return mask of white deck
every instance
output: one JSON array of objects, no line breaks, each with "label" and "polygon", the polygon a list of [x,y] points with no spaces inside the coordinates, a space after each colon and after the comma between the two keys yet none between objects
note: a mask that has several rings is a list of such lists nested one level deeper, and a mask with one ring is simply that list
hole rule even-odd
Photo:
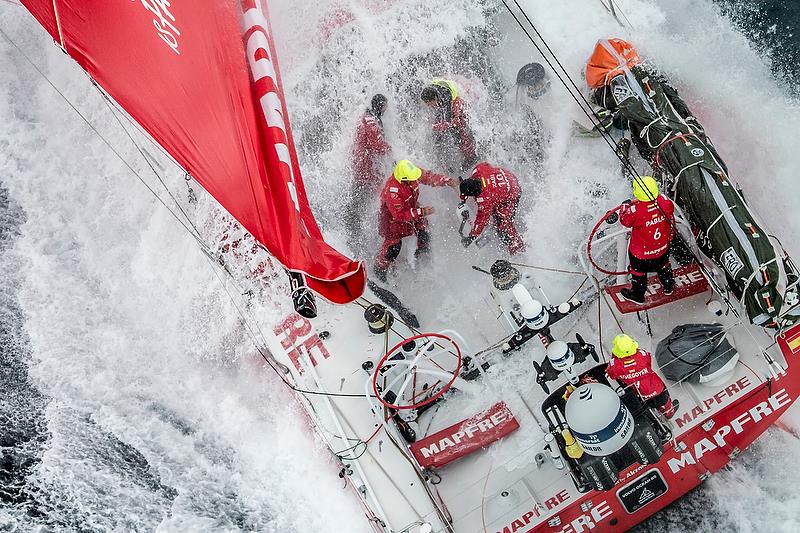
[{"label": "white deck", "polygon": [[[403,439],[392,429],[395,445],[385,430],[380,430],[357,461],[351,463],[353,484],[360,489],[368,507],[387,524],[386,531],[415,533],[423,522],[431,523],[433,530],[471,533],[485,530],[500,531],[515,520],[537,524],[581,496],[570,479],[568,469],[558,470],[543,447],[546,427],[539,405],[546,396],[536,381],[530,359],[543,360],[545,351],[538,339],[533,339],[520,350],[490,368],[480,380],[456,383],[460,391],[421,417],[418,432],[418,439],[476,414],[503,399],[521,426],[516,432],[485,449],[437,470],[442,482],[424,487]],[[308,396],[307,406],[332,450],[343,450],[368,437],[377,429],[384,412],[373,413],[364,394],[369,375],[360,367],[365,360],[376,362],[384,355],[384,336],[369,334],[360,305],[341,307],[323,306],[313,324],[315,332],[329,331],[332,335],[323,342],[331,356],[325,360],[316,353],[319,388],[311,372],[300,375],[276,337],[271,348],[279,361],[289,367],[299,387],[362,396],[351,398]],[[680,420],[680,427],[673,427],[676,436],[694,425],[708,413],[731,403],[738,395],[738,387],[727,388],[737,382],[748,390],[764,380],[769,371],[758,345],[769,346],[773,340],[760,328],[740,325],[728,335],[742,358],[733,375],[723,386],[708,387],[683,383],[669,387],[673,397],[680,401],[680,410],[673,420]],[[650,350],[678,324],[720,322],[729,326],[739,322],[731,316],[718,318],[707,313],[705,306],[710,292],[649,311],[654,339],[646,337],[643,324],[633,315],[617,316],[623,328],[639,339],[643,348]],[[462,346],[467,356],[505,337],[509,329],[497,319],[489,295],[489,277],[475,272],[469,280],[486,285],[485,296],[470,296],[481,301],[462,322],[471,326],[461,331],[470,346]],[[579,321],[569,317],[551,328],[555,337],[573,341],[576,330],[600,351],[597,300],[579,314]],[[610,341],[619,329],[605,302],[600,299],[604,348],[608,355]],[[438,492],[453,519],[452,530],[442,523],[427,490]],[[420,316],[453,316],[442,308],[452,309],[452,302],[437,302],[427,308],[417,306]],[[387,343],[391,346],[413,333],[397,321]],[[422,331],[440,331],[450,325],[424,319]],[[784,365],[780,351],[775,346],[769,350],[772,357]],[[420,292],[408,296],[397,293],[409,302],[419,302]],[[590,358],[579,370],[595,365]],[[537,465],[537,454],[544,454],[545,460]],[[536,275],[541,284],[548,276]],[[369,302],[378,301],[368,293]],[[551,390],[564,381],[552,383]]]}]

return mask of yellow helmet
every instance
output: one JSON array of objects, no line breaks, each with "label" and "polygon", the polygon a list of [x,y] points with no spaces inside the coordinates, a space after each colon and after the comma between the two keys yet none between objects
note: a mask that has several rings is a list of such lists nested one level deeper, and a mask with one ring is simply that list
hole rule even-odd
[{"label": "yellow helmet", "polygon": [[393,174],[395,179],[399,182],[416,181],[421,177],[422,173],[421,169],[408,160],[399,160],[395,166]]},{"label": "yellow helmet", "polygon": [[628,357],[634,355],[637,351],[639,346],[638,343],[626,334],[618,334],[613,340],[612,354],[617,357],[620,358]]},{"label": "yellow helmet", "polygon": [[633,185],[633,193],[636,199],[643,202],[654,202],[659,194],[659,189],[656,180],[650,176],[643,176],[634,180]]},{"label": "yellow helmet", "polygon": [[455,100],[458,95],[458,89],[456,84],[452,81],[446,79],[440,78],[435,78],[432,80],[432,84],[438,86],[446,88],[449,90],[451,96],[451,100]]}]

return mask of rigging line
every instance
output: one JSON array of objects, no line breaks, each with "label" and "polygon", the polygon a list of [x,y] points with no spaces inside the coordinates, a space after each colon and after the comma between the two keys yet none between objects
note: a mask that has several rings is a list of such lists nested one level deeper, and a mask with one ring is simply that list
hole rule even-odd
[{"label": "rigging line", "polygon": [[608,363],[609,359],[606,355],[604,345],[602,325],[602,304],[599,296],[597,301],[598,305],[597,311],[598,329],[598,333],[599,345],[602,358],[604,363]]},{"label": "rigging line", "polygon": [[546,267],[510,262],[511,266],[516,266],[538,270],[558,273],[578,275],[585,275],[585,272],[574,271],[556,268],[550,267]]},{"label": "rigging line", "polygon": [[10,37],[1,27],[0,33],[6,41],[10,43],[20,54],[66,103],[102,141],[111,151],[140,181],[187,231],[194,237],[192,230],[178,217],[155,191],[111,143],[107,138],[103,136],[91,122],[47,76],[23,50]]},{"label": "rigging line", "polygon": [[[518,0],[513,0],[529,24],[563,72],[581,99],[589,108],[596,119],[600,122],[600,118],[568,72],[534,24],[523,8],[519,5]],[[642,178],[625,155],[620,153],[609,134],[600,129],[599,132],[609,147],[614,153],[621,163],[623,171],[628,173],[634,182],[638,183],[643,190],[648,190],[644,185]],[[659,211],[665,218],[669,219],[666,213],[657,203],[656,205]],[[678,232],[674,218],[671,225],[674,233]],[[568,86],[567,88],[568,92],[571,92]],[[582,110],[586,113],[582,106],[580,106]],[[651,198],[653,202],[657,198]],[[628,66],[623,66],[626,70]],[[649,166],[653,166],[652,161]],[[560,77],[558,78],[564,83]],[[613,7],[613,0],[611,0]]]},{"label": "rigging line", "polygon": [[[590,120],[594,124],[593,120],[597,121],[597,130],[601,136],[620,162],[623,169],[630,175],[634,182],[638,182],[643,189],[647,190],[643,185],[641,178],[629,159],[618,151],[612,137],[601,127],[601,120],[590,103],[575,82],[526,12],[520,5],[518,0],[512,0],[561,70],[576,92],[573,92],[553,66],[529,33],[507,4],[506,0],[502,0],[507,9],[531,42],[537,49],[565,87],[569,93],[579,106],[581,110]],[[581,100],[587,107],[591,114],[581,105]],[[665,215],[659,205],[659,210]],[[575,94],[579,97],[579,101]]]},{"label": "rigging line", "polygon": [[[243,322],[246,330],[258,353],[286,386],[293,391],[303,395],[312,395],[347,398],[364,398],[365,394],[335,393],[302,389],[289,382],[281,371],[275,367],[274,358],[265,344],[261,344],[247,321],[245,312],[237,305],[233,296],[229,291],[227,286],[221,277],[217,268],[215,268],[210,257],[205,257],[218,280],[222,285]],[[226,270],[231,277],[233,275]],[[263,338],[263,332],[259,331]]]},{"label": "rigging line", "polygon": [[[563,65],[520,4],[517,0],[513,0],[517,7],[559,67],[574,89],[575,94],[562,76],[555,68],[550,60],[535,41],[527,29],[508,4],[506,0],[501,0],[503,4],[533,45],[553,71],[567,91],[582,111],[596,128],[598,132],[620,162],[623,170],[631,177],[633,182],[638,183],[642,189],[646,191],[642,178],[633,166],[629,159],[619,152],[610,134],[604,131],[601,125],[601,119]],[[656,204],[657,208],[665,218],[670,219],[660,205]],[[672,224],[673,231],[677,231],[674,220]],[[588,112],[581,103],[581,100],[589,108]],[[656,197],[651,199],[655,201]]]},{"label": "rigging line", "polygon": [[[119,118],[120,113],[128,123],[138,130],[137,126],[128,115],[118,107],[106,92],[89,77],[95,87],[104,99],[107,106],[123,130],[139,152],[151,170],[193,230],[193,236],[209,261],[210,266],[216,273],[217,267],[211,263],[210,248],[204,240],[197,226],[169,188],[160,174],[155,168],[152,162],[143,149]],[[258,336],[263,345],[267,345],[266,337],[258,320],[249,313],[258,331]],[[242,287],[231,271],[223,264],[223,269],[238,291],[242,293]],[[159,148],[177,167],[182,168],[165,149],[150,139],[150,142]],[[255,344],[259,342],[251,326],[247,324],[248,329],[253,333],[251,337]],[[242,320],[246,321],[245,313],[237,307]],[[233,296],[225,287],[226,291],[236,307]]]},{"label": "rigging line", "polygon": [[[170,198],[191,227],[190,233],[203,247],[208,248],[208,246],[203,240],[197,228],[192,220],[173,194],[158,171],[155,168],[151,160],[145,153],[143,149],[125,126],[114,109],[110,104],[110,98],[94,81],[89,78],[102,97],[106,106],[128,138],[133,144],[148,166],[166,191]],[[155,193],[151,188],[151,192]]]},{"label": "rigging line", "polygon": [[566,301],[568,302],[577,296],[577,295],[589,279],[589,275],[585,275],[584,279],[580,285],[578,287]]},{"label": "rigging line", "polygon": [[[511,8],[506,0],[501,0],[504,6],[520,28],[548,65],[562,84],[567,90],[569,94],[578,105],[581,110],[589,119],[593,126],[597,127],[597,130],[606,141],[613,149],[613,145],[606,137],[607,133],[602,130],[600,117],[598,117],[596,113],[587,111],[572,91],[559,70],[555,68],[551,60],[544,51],[535,41],[533,37],[517,15]],[[559,61],[548,47],[548,50],[556,62]],[[527,17],[524,12],[520,7],[520,11]],[[561,70],[566,71],[562,65]],[[535,31],[535,27],[531,24]],[[571,83],[574,87],[574,82]]]},{"label": "rigging line", "polygon": [[608,0],[608,5],[604,0],[600,0],[600,2],[604,7],[608,13],[612,15],[619,25],[624,28],[625,24],[619,19],[616,12],[617,10],[613,0]]},{"label": "rigging line", "polygon": [[[186,175],[191,177],[192,175],[184,169],[178,161],[157,142],[152,137],[141,125],[134,121],[126,111],[120,107],[118,103],[109,96],[108,100],[110,103],[127,122],[137,131],[144,136],[149,143],[159,151],[176,166],[180,168]],[[95,84],[102,93],[106,94],[104,90],[99,85]]]},{"label": "rigging line", "polygon": [[[84,122],[103,142],[114,154],[140,181],[197,242],[205,252],[209,249],[202,240],[196,227],[177,201],[152,165],[148,158],[143,154],[142,150],[122,123],[111,107],[105,93],[101,91],[104,101],[126,134],[132,141],[169,194],[191,226],[192,230],[163,200],[132,166],[97,129],[92,123],[67,97],[33,61],[1,27],[0,33],[20,54]],[[213,271],[218,274],[216,269],[212,266]],[[94,81],[89,78],[96,87]]]},{"label": "rigging line", "polygon": [[487,486],[492,472],[493,460],[490,464],[483,486],[481,497],[481,520],[483,531],[483,533],[487,533],[487,530],[485,516],[485,499]]},{"label": "rigging line", "polygon": [[[605,302],[621,333],[625,331],[618,319],[606,297],[605,292],[601,288],[600,293],[600,298]],[[598,287],[600,283],[596,276],[592,276]]]},{"label": "rigging line", "polygon": [[622,15],[626,22],[628,26],[631,30],[635,29],[633,25],[625,13],[620,7],[615,0],[609,0],[611,6]]},{"label": "rigging line", "polygon": [[[501,1],[533,45],[552,69],[569,94],[578,104],[580,109],[590,120],[594,125],[594,119],[599,123],[594,126],[600,126],[601,120],[585,96],[537,28],[526,12],[520,5],[518,0],[513,0],[517,7],[561,70],[579,97],[588,108],[591,114],[587,111],[566,83],[560,73],[556,71],[552,64],[519,19],[511,9],[506,0]],[[642,189],[646,191],[642,178],[633,166],[629,159],[619,152],[611,136],[600,127],[596,129],[620,162],[624,171],[628,173],[634,182],[638,183]],[[665,217],[669,218],[662,208],[656,204],[659,210]],[[676,230],[674,220],[672,226]],[[656,197],[651,199],[655,201]]]},{"label": "rigging line", "polygon": [[[561,71],[554,66],[551,60],[530,33],[520,19],[505,0],[501,0],[503,4],[532,44],[540,54],[573,99],[612,150],[623,165],[631,166],[630,162],[625,160],[616,150],[615,145],[607,132],[602,128],[601,119],[571,77],[566,69],[544,39],[525,11],[521,7],[517,0],[513,0],[517,7],[541,41]],[[564,76],[569,80],[569,84],[565,81]],[[570,84],[575,90],[575,94],[570,87]],[[584,104],[588,107],[588,112],[584,105]]]},{"label": "rigging line", "polygon": [[[1,27],[0,35],[16,49],[20,54],[67,104],[102,141],[112,152],[140,181],[167,210],[173,217],[195,240],[204,251],[208,250],[207,246],[189,227],[166,203],[132,166],[97,129],[91,122],[66,96],[16,43]],[[284,383],[288,387],[299,394],[318,395],[337,397],[364,398],[364,394],[350,394],[315,391],[301,389],[291,384],[273,364],[259,345],[258,340],[254,339],[257,351]],[[212,266],[215,275],[219,276],[218,270]],[[231,273],[226,269],[227,274],[233,277]],[[123,128],[128,134],[127,129]]]}]

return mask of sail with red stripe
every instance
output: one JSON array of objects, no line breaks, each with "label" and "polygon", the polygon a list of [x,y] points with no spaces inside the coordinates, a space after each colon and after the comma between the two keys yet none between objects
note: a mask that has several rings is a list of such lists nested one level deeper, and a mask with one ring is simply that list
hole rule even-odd
[{"label": "sail with red stripe", "polygon": [[309,287],[334,303],[347,303],[362,295],[366,281],[364,265],[343,256],[324,241],[307,199],[292,135],[266,6],[259,0],[207,0],[199,3],[182,0],[20,0],[52,37],[85,71],[288,270],[304,274]]}]

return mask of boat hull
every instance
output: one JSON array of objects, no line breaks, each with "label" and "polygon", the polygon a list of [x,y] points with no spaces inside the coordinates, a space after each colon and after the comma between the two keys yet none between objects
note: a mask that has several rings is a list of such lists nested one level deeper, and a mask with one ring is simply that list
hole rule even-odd
[{"label": "boat hull", "polygon": [[800,395],[800,384],[797,361],[791,360],[788,353],[789,369],[780,379],[764,382],[728,406],[710,415],[680,434],[666,446],[664,454],[658,463],[644,466],[636,465],[622,474],[616,488],[606,492],[591,491],[578,500],[563,503],[562,508],[539,525],[527,525],[536,514],[533,509],[530,516],[519,517],[496,533],[552,532],[571,533],[610,531],[624,531],[636,525],[683,496],[726,465],[751,444],[773,424]]}]

